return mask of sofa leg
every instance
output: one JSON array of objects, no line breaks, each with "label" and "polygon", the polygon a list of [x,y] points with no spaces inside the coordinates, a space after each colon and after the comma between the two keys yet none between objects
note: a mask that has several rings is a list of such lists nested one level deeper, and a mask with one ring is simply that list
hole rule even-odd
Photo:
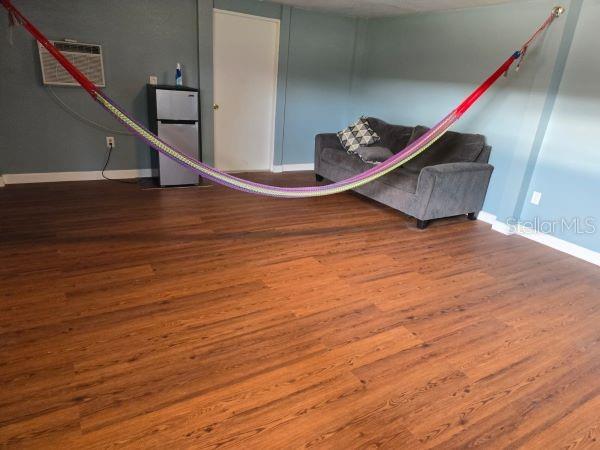
[{"label": "sofa leg", "polygon": [[317,182],[320,182],[324,180],[324,177],[318,174],[315,174],[315,178]]},{"label": "sofa leg", "polygon": [[477,213],[471,212],[473,213],[468,213],[468,219],[471,220],[477,220]]},{"label": "sofa leg", "polygon": [[417,228],[422,230],[426,228],[429,224],[429,220],[423,220],[417,219]]}]

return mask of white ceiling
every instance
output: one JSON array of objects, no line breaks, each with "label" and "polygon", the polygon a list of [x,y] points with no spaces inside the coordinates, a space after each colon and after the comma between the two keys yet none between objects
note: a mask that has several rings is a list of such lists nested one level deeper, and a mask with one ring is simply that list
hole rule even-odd
[{"label": "white ceiling", "polygon": [[295,6],[306,9],[311,9],[332,12],[347,15],[365,17],[377,17],[392,16],[411,13],[441,10],[448,10],[491,5],[512,2],[518,0],[273,0],[279,3]]}]

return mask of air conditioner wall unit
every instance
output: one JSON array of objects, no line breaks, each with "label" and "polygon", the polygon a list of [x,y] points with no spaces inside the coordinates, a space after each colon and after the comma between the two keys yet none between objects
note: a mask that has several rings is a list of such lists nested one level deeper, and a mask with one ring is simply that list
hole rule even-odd
[{"label": "air conditioner wall unit", "polygon": [[[101,45],[80,43],[72,41],[50,41],[59,51],[98,87],[105,87],[105,78],[103,62],[102,49]],[[78,83],[42,45],[38,43],[43,83],[45,85],[70,86],[79,87]]]}]

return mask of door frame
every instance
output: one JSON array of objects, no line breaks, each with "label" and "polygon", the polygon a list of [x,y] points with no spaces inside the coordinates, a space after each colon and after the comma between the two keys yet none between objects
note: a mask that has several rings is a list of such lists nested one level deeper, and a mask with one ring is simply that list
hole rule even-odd
[{"label": "door frame", "polygon": [[[269,22],[276,24],[276,33],[275,37],[276,41],[275,56],[273,72],[275,82],[273,88],[272,120],[270,120],[270,139],[268,153],[269,151],[269,165],[268,170],[275,172],[276,165],[274,160],[275,154],[275,147],[277,115],[277,102],[279,71],[279,59],[281,34],[281,19],[267,17],[226,10],[217,8],[213,8],[213,15],[212,19],[214,24],[214,14],[225,14]],[[212,37],[213,56],[215,52],[214,26],[213,24]],[[217,149],[215,144],[213,147],[213,158],[216,163]],[[213,64],[213,102],[215,101],[214,96],[214,61]],[[214,125],[215,120],[213,118],[213,133],[216,128]]]}]

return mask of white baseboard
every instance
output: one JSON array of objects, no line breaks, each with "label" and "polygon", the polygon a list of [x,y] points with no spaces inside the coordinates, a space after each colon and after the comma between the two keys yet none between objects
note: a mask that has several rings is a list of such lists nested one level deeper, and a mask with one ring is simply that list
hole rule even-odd
[{"label": "white baseboard", "polygon": [[307,164],[292,164],[276,165],[272,167],[272,172],[279,173],[285,172],[304,171],[314,171],[314,165],[312,162]]},{"label": "white baseboard", "polygon": [[478,214],[477,219],[484,222],[489,224],[492,225],[497,221],[497,216],[490,213],[484,211],[480,211]]},{"label": "white baseboard", "polygon": [[[6,174],[2,176],[5,184],[16,184],[39,183],[75,181],[103,180],[102,171],[82,171],[80,172],[62,172],[40,173]],[[109,178],[120,179],[127,179],[147,177],[152,177],[152,169],[133,169],[131,170],[109,170],[105,171],[105,175]]]},{"label": "white baseboard", "polygon": [[568,254],[591,263],[600,267],[600,253],[588,249],[545,233],[520,225],[516,227],[512,227],[498,220],[496,216],[481,210],[478,216],[479,220],[492,225],[492,229],[506,235],[510,235],[515,234]]},{"label": "white baseboard", "polygon": [[600,253],[585,248],[567,241],[558,238],[549,234],[543,233],[528,227],[520,226],[517,234],[552,248],[571,255],[596,265],[600,267]]},{"label": "white baseboard", "polygon": [[[0,177],[0,187],[10,184],[44,183],[53,182],[103,180],[101,171],[81,171],[79,172],[60,172],[38,173],[5,174]],[[104,173],[108,178],[121,179],[128,179],[154,176],[152,169],[133,169],[131,170],[108,170]],[[271,171],[276,172],[310,171],[314,170],[314,164],[296,164],[273,166]]]},{"label": "white baseboard", "polygon": [[514,234],[514,232],[509,225],[497,220],[497,216],[492,214],[482,211],[478,215],[478,220],[480,220],[491,225],[493,230],[501,233],[505,235],[509,235]]}]

